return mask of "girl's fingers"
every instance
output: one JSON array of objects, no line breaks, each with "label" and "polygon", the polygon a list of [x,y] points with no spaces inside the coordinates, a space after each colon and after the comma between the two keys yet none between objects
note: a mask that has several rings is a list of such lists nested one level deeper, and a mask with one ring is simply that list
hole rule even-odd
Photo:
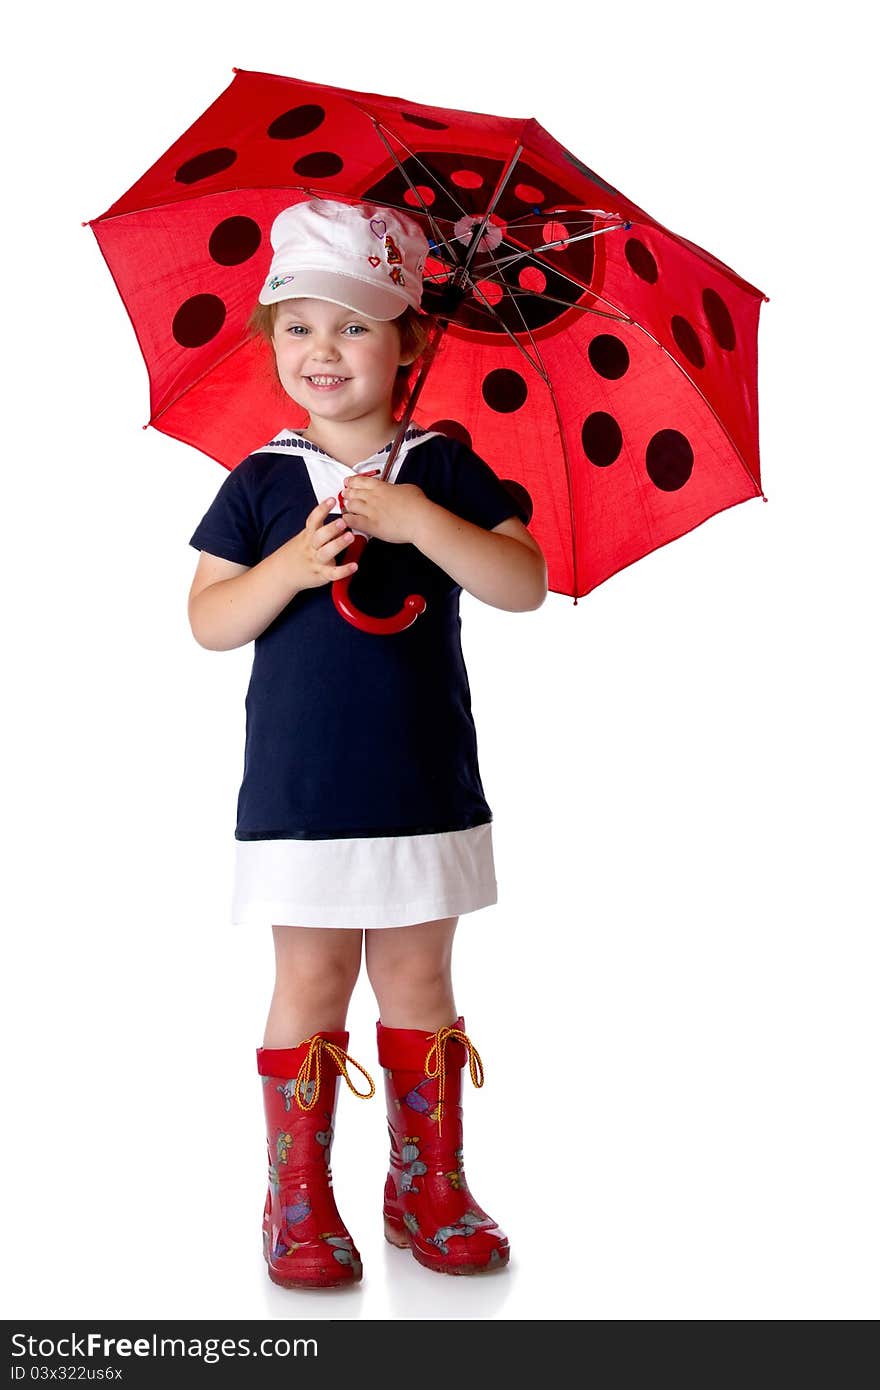
[{"label": "girl's fingers", "polygon": [[351,544],[354,537],[348,530],[337,535],[331,535],[326,541],[313,545],[319,563],[323,563],[322,556],[323,552],[327,551],[334,556]]},{"label": "girl's fingers", "polygon": [[329,513],[335,501],[335,498],[329,498],[319,503],[308,516],[306,526],[307,530],[316,531],[324,524]]}]

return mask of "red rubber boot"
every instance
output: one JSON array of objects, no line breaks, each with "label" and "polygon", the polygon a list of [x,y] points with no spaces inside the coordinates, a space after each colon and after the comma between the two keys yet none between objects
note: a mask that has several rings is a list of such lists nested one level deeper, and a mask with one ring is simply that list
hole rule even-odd
[{"label": "red rubber boot", "polygon": [[[263,1218],[263,1249],[271,1281],[287,1288],[331,1287],[356,1283],[363,1275],[358,1251],[339,1214],[333,1192],[330,1159],[334,1118],[340,1074],[355,1095],[368,1099],[376,1092],[372,1077],[345,1051],[350,1035],[346,1032],[319,1032],[293,1049],[257,1049],[258,1073],[262,1076],[269,1165],[269,1184]],[[345,1068],[349,1062],[365,1076],[371,1088],[367,1094],[356,1090]],[[331,1066],[330,1076],[321,1066]]]},{"label": "red rubber boot", "polygon": [[384,1217],[386,1239],[397,1247],[410,1248],[416,1260],[431,1270],[452,1274],[470,1274],[504,1267],[509,1261],[509,1242],[494,1220],[479,1207],[468,1188],[464,1172],[461,1095],[464,1062],[468,1059],[473,1085],[483,1086],[482,1061],[465,1032],[462,1016],[453,1025],[432,1032],[388,1028],[377,1022],[378,1056],[385,1073],[386,1102],[391,1143],[390,1169],[385,1188]]}]

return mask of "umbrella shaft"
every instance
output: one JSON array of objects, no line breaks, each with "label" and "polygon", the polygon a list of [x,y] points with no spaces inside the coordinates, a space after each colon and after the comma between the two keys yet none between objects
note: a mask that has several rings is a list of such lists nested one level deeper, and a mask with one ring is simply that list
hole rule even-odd
[{"label": "umbrella shaft", "polygon": [[425,352],[421,369],[415,385],[410,393],[404,414],[399,424],[392,447],[381,475],[381,481],[386,481],[390,473],[404,438],[418,398],[442,337],[449,323],[449,319],[441,318]]}]

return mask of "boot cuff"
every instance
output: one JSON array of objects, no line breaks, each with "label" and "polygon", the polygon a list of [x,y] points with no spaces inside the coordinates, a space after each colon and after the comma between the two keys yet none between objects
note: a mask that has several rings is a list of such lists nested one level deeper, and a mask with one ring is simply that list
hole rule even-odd
[{"label": "boot cuff", "polygon": [[[308,1053],[310,1038],[294,1048],[286,1049],[274,1049],[258,1048],[256,1052],[258,1074],[285,1079],[296,1077]],[[350,1034],[346,1031],[321,1031],[319,1036],[347,1051]]]},{"label": "boot cuff", "polygon": [[[436,1037],[436,1032],[413,1029],[397,1029],[385,1027],[379,1020],[377,1026],[377,1046],[379,1063],[384,1068],[416,1071],[424,1075],[426,1057]],[[468,1052],[462,1043],[450,1038],[446,1044],[446,1065],[464,1066]],[[460,1015],[451,1026],[462,1032],[466,1030],[464,1019]]]}]

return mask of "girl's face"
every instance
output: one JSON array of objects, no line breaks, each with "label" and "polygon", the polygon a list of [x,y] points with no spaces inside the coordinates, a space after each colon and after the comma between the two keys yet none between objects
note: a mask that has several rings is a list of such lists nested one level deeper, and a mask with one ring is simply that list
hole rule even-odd
[{"label": "girl's face", "polygon": [[[393,321],[375,320],[329,301],[305,297],[281,301],[275,322],[273,342],[279,379],[287,394],[314,417],[340,422],[362,421],[371,416],[384,426],[391,421],[391,397],[398,367],[415,359],[401,355],[399,332]],[[323,388],[311,378],[343,377],[342,384]]]}]

